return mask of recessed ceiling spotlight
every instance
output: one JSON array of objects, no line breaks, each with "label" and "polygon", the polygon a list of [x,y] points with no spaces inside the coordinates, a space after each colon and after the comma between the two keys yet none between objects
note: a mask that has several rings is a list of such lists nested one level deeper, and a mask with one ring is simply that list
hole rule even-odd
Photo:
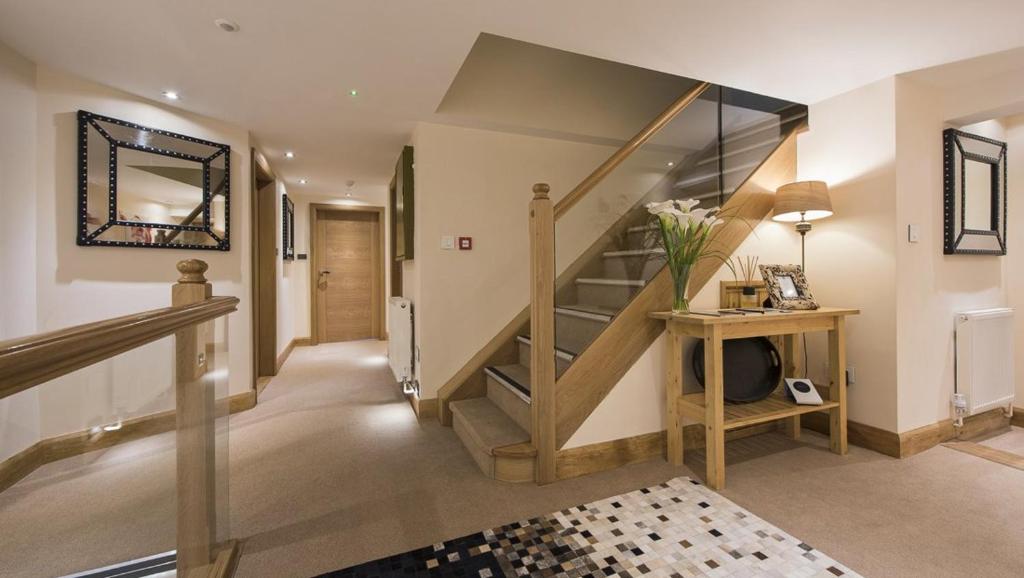
[{"label": "recessed ceiling spotlight", "polygon": [[667,166],[671,167],[674,166],[675,163],[671,161],[670,160],[667,164]]},{"label": "recessed ceiling spotlight", "polygon": [[178,100],[179,96],[177,92],[168,90],[167,91],[163,91],[162,94],[166,99],[171,100]]},{"label": "recessed ceiling spotlight", "polygon": [[349,198],[353,197],[351,196],[353,195],[349,192],[350,193],[346,193],[346,197]]},{"label": "recessed ceiling spotlight", "polygon": [[303,178],[299,180],[299,183],[303,185],[307,184],[307,179]]},{"label": "recessed ceiling spotlight", "polygon": [[354,89],[350,89],[352,90],[349,90],[349,95],[352,97],[357,97],[359,94],[358,90]]},{"label": "recessed ceiling spotlight", "polygon": [[226,32],[237,32],[240,28],[238,24],[233,21],[226,19],[220,18],[222,19],[216,19],[214,22],[220,29]]},{"label": "recessed ceiling spotlight", "polygon": [[287,151],[284,156],[289,159],[291,159],[295,157],[295,156],[294,152],[290,151]]}]

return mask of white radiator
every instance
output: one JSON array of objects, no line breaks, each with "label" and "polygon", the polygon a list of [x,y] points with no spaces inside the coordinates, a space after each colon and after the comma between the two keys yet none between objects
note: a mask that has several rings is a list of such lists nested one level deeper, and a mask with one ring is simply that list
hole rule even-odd
[{"label": "white radiator", "polygon": [[1014,374],[1014,342],[1013,309],[1000,308],[964,312],[956,314],[955,329],[956,394],[963,396],[963,400],[966,404],[966,415],[972,415],[996,408],[1012,406],[1015,391]]},{"label": "white radiator", "polygon": [[413,325],[412,302],[405,298],[392,296],[389,300],[389,332],[388,353],[389,363],[395,377],[408,390],[414,381],[413,356],[414,341],[413,334]]}]

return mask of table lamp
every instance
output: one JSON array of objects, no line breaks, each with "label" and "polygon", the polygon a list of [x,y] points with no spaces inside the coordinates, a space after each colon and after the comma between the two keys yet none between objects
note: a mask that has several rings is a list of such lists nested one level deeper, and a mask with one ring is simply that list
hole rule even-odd
[{"label": "table lamp", "polygon": [[822,181],[802,181],[787,184],[777,189],[772,220],[783,222],[796,222],[796,230],[801,236],[801,268],[806,272],[805,261],[805,236],[811,229],[810,221],[827,217],[833,214],[827,184]]}]

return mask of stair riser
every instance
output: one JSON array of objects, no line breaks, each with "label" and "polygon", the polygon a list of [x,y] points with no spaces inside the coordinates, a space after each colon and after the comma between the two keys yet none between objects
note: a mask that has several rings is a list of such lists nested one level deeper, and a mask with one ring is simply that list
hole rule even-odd
[{"label": "stair riser", "polygon": [[525,402],[504,385],[498,382],[491,377],[487,375],[487,397],[522,428],[527,432],[531,431],[532,421],[530,405]]},{"label": "stair riser", "polygon": [[652,254],[648,255],[613,257],[604,257],[604,277],[614,279],[641,280],[650,280],[665,265],[666,259],[664,255]]},{"label": "stair riser", "polygon": [[[518,342],[519,363],[527,367],[531,367],[531,361],[530,357],[531,353],[531,345],[522,342]],[[569,361],[556,355],[555,357],[556,369],[556,376],[560,376],[568,367],[570,363]]]},{"label": "stair riser", "polygon": [[593,305],[620,311],[629,301],[634,294],[642,288],[637,287],[596,284],[577,284],[578,300],[581,304]]},{"label": "stair riser", "polygon": [[556,340],[556,345],[566,350],[579,353],[583,351],[589,343],[607,327],[607,322],[574,317],[566,315],[556,314],[555,318]]},{"label": "stair riser", "polygon": [[489,455],[485,449],[481,447],[469,432],[469,426],[466,424],[461,416],[457,414],[453,416],[453,429],[462,442],[464,446],[485,476],[493,479],[495,476],[495,460],[493,456]]}]

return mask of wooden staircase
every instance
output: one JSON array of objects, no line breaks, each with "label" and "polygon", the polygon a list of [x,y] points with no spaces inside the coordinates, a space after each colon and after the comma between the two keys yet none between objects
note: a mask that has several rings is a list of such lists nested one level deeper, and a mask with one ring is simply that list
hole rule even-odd
[{"label": "wooden staircase", "polygon": [[[698,152],[679,160],[665,178],[553,282],[550,308],[537,304],[537,296],[547,296],[547,289],[535,285],[533,307],[543,315],[531,316],[529,308],[514,319],[440,390],[441,422],[451,425],[486,476],[509,482],[554,481],[556,453],[661,332],[661,325],[646,319],[647,312],[666,308],[671,299],[671,283],[644,202],[666,198],[697,198],[708,208],[724,201],[723,209],[736,213],[742,220],[720,228],[715,242],[718,249],[730,255],[757,223],[770,211],[775,187],[795,178],[795,134],[806,127],[806,107],[796,106],[780,112],[775,120],[735,128]],[[553,343],[543,343],[553,362],[535,368],[538,357],[530,328],[548,314],[552,317]],[[530,211],[535,220],[546,208],[557,218],[564,203],[571,203],[576,190],[553,209],[544,184],[539,191]],[[695,295],[721,264],[707,262],[695,270],[690,292]],[[553,377],[541,379],[555,386],[541,392],[549,397],[541,408],[533,383],[539,371],[553,371]],[[553,273],[553,254],[549,264],[535,257],[534,271],[547,265]]]}]

